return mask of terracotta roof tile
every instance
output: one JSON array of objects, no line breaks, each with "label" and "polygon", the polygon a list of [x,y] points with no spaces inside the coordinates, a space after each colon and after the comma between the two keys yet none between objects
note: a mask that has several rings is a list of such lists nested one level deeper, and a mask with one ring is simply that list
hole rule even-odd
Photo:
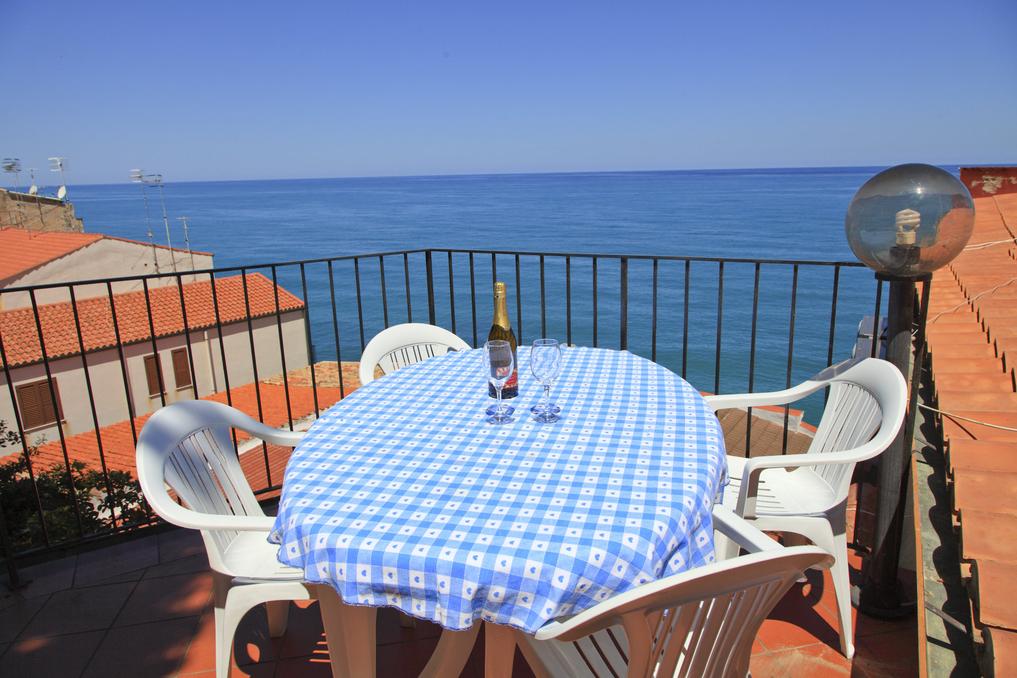
[{"label": "terracotta roof tile", "polygon": [[[78,300],[76,304],[85,352],[117,346],[116,329],[123,344],[137,343],[151,339],[145,291],[114,294],[113,301],[116,311],[115,329],[109,297],[100,297]],[[215,326],[215,303],[218,303],[221,322],[227,324],[246,319],[248,315],[244,292],[244,280],[240,275],[216,279],[214,300],[210,281],[182,284],[187,326],[193,330]],[[34,312],[30,307],[0,312],[0,333],[6,357],[12,367],[40,362],[43,356],[39,341]],[[46,355],[51,359],[80,353],[75,326],[74,308],[70,302],[39,305]],[[185,325],[180,300],[180,288],[173,285],[149,289],[148,296],[156,337],[162,337],[183,333]],[[246,274],[251,318],[261,317],[275,313],[275,285],[260,273]],[[279,286],[278,290],[280,311],[287,311],[304,308],[304,301]]]},{"label": "terracotta roof tile", "polygon": [[[0,233],[0,252],[5,253],[0,259],[0,281],[9,280],[49,262],[67,255],[75,251],[100,240],[112,240],[137,244],[150,247],[148,243],[96,233],[66,232],[41,232],[15,228],[1,228]],[[194,254],[210,255],[210,253],[193,251]],[[176,249],[158,245],[162,249]]]}]

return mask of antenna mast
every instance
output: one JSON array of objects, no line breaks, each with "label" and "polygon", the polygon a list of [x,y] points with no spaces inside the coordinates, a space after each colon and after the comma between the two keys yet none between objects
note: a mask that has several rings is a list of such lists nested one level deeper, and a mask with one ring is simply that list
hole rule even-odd
[{"label": "antenna mast", "polygon": [[130,170],[130,178],[133,183],[138,183],[141,187],[145,209],[145,217],[148,236],[152,250],[152,255],[156,273],[160,273],[157,251],[154,239],[154,234],[152,229],[149,205],[147,195],[145,177],[142,169],[138,168]]},{"label": "antenna mast", "polygon": [[[65,166],[65,157],[52,157],[48,158],[51,164],[50,171],[60,173],[61,183],[56,196],[58,200],[65,201],[68,193],[64,172]],[[70,213],[64,208],[65,221],[69,230],[72,226]]]},{"label": "antenna mast", "polygon": [[196,270],[193,255],[190,244],[189,237],[189,217],[185,216],[182,216],[177,219],[182,222],[185,244],[187,253],[190,260],[191,268],[192,271]]}]

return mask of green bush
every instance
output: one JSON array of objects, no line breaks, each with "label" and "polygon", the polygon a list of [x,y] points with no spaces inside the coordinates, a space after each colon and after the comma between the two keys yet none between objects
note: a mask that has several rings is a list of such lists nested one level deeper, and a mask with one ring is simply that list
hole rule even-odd
[{"label": "green bush", "polygon": [[[50,544],[54,544],[109,530],[117,526],[145,521],[146,517],[140,488],[128,472],[110,470],[108,486],[101,470],[93,468],[78,460],[71,460],[69,483],[67,467],[61,463],[42,468],[34,461],[38,454],[37,445],[30,445],[28,449],[35,481],[29,474],[25,454],[20,454],[0,464],[0,498],[6,524],[16,551],[20,552],[46,543],[40,512],[40,506]],[[18,433],[9,429],[5,422],[0,421],[0,450],[9,453],[22,449],[22,440]]]}]

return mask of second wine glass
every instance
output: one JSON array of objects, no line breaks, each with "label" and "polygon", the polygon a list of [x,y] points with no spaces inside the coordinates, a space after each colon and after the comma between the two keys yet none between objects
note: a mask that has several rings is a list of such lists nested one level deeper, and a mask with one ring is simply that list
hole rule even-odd
[{"label": "second wine glass", "polygon": [[511,347],[508,341],[500,340],[492,340],[485,343],[484,350],[484,360],[485,374],[489,382],[496,392],[497,404],[494,412],[486,419],[490,424],[503,424],[513,421],[511,411],[507,411],[502,399],[502,389],[514,371],[514,358]]},{"label": "second wine glass", "polygon": [[552,423],[558,421],[560,409],[550,402],[550,389],[553,382],[560,374],[562,366],[562,356],[559,341],[552,339],[542,338],[534,341],[531,348],[530,357],[530,368],[534,377],[543,387],[543,397],[541,403],[530,409],[537,421],[543,423]]}]

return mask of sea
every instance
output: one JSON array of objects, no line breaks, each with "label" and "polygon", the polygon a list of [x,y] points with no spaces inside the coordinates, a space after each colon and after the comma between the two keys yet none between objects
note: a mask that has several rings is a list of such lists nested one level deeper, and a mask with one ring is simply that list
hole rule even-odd
[{"label": "sea", "polygon": [[[526,174],[194,182],[166,182],[162,190],[173,246],[184,247],[181,217],[188,217],[190,248],[214,253],[217,268],[421,248],[826,261],[855,261],[844,235],[844,216],[854,192],[883,167]],[[716,392],[779,389],[822,370],[832,356],[834,362],[849,357],[863,316],[873,314],[876,284],[870,270],[844,267],[836,275],[836,319],[832,324],[835,267],[762,264],[757,289],[755,264],[694,261],[688,268],[688,306],[685,262],[664,260],[657,265],[656,315],[654,311],[653,262],[633,258],[628,265],[627,347],[676,371],[702,391]],[[434,267],[437,322],[454,329],[469,342],[482,342],[491,321],[491,279],[505,279],[521,308],[521,345],[545,334],[585,345],[620,347],[620,263],[615,259],[597,260],[597,337],[593,330],[593,265],[587,258],[545,257],[542,308],[539,257],[521,257],[518,290],[512,256],[491,257],[475,255],[472,290],[468,254],[455,254],[450,284],[447,256],[436,256]],[[364,341],[388,323],[428,320],[423,256],[385,258],[385,288],[377,259],[364,260],[354,272],[351,262],[335,262],[331,289],[326,265],[288,266],[276,268],[279,284],[308,301],[312,348],[316,360],[336,359],[336,328],[342,360],[356,360]],[[87,230],[146,241],[150,227],[158,244],[167,244],[159,191],[136,184],[70,186],[70,197]],[[815,421],[822,409],[821,399],[806,402],[806,419]],[[360,274],[362,308],[356,309],[355,273]],[[337,318],[331,316],[330,291],[337,295]]]}]

